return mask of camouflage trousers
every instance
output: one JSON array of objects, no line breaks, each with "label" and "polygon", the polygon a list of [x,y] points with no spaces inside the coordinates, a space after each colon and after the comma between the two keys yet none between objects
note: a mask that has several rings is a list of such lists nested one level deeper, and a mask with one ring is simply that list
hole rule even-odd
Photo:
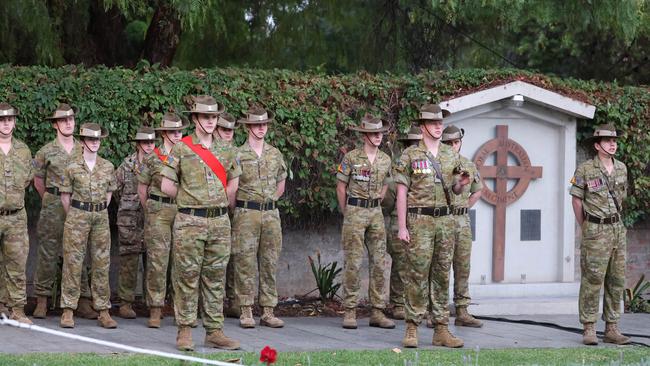
[{"label": "camouflage trousers", "polygon": [[385,308],[384,296],[385,290],[384,270],[386,265],[386,236],[383,215],[381,207],[369,208],[358,207],[349,205],[346,209],[342,231],[342,244],[344,255],[343,304],[345,308],[355,308],[358,304],[361,267],[364,255],[364,249],[368,251],[369,265],[369,275],[368,296],[372,307],[381,309]]},{"label": "camouflage trousers", "polygon": [[164,203],[149,199],[146,204],[145,227],[144,233],[146,252],[146,264],[145,287],[146,301],[149,307],[163,307],[165,303],[166,292],[167,288],[167,274],[170,258],[172,239],[172,229],[177,210],[176,205]]},{"label": "camouflage trousers", "polygon": [[454,215],[453,218],[456,222],[455,239],[453,258],[454,288],[454,302],[457,307],[468,307],[471,301],[468,283],[470,272],[471,253],[472,245],[472,237],[469,214],[464,215]]},{"label": "camouflage trousers", "polygon": [[196,320],[200,296],[203,324],[207,332],[223,328],[223,302],[225,270],[228,262],[231,248],[230,227],[230,221],[227,215],[211,218],[205,218],[177,212],[173,226],[173,249],[172,280],[174,292],[174,303],[176,322],[178,326],[191,326]]},{"label": "camouflage trousers", "polygon": [[76,309],[80,295],[81,274],[87,252],[91,261],[91,290],[94,308],[99,311],[111,308],[109,278],[111,240],[108,214],[107,210],[96,212],[89,212],[71,207],[66,218],[63,235],[63,260],[61,303],[62,308]]},{"label": "camouflage trousers", "polygon": [[232,231],[233,245],[232,258],[233,264],[235,295],[235,302],[241,306],[250,306],[254,304],[256,275],[259,268],[259,284],[258,289],[259,305],[263,307],[275,307],[277,303],[276,275],[277,265],[282,246],[282,231],[278,209],[262,211],[240,208],[235,208]]},{"label": "camouflage trousers", "polygon": [[21,309],[26,303],[26,266],[29,249],[29,243],[27,227],[27,218],[26,211],[23,209],[15,214],[0,217],[0,288],[4,289],[0,293],[0,301],[4,303],[10,308],[16,307]]},{"label": "camouflage trousers", "polygon": [[[232,307],[238,308],[239,305],[236,303],[235,288],[234,268],[233,253],[232,253],[226,269],[225,292],[226,297],[229,301],[229,305]],[[233,220],[233,216],[229,211],[229,216],[232,224]],[[234,241],[233,244],[234,247]]]},{"label": "camouflage trousers", "polygon": [[405,269],[405,253],[406,247],[398,237],[398,231],[397,216],[390,215],[389,223],[386,228],[387,240],[387,251],[391,258],[390,284],[389,289],[390,289],[389,298],[390,304],[398,306],[404,306],[404,282],[401,277],[403,272]]},{"label": "camouflage trousers", "polygon": [[434,324],[448,324],[449,312],[448,308],[449,296],[448,292],[449,284],[449,276],[451,268],[454,248],[454,235],[455,221],[452,215],[437,217],[408,213],[407,218],[407,225],[410,235],[410,242],[406,248],[406,261],[404,274],[405,292],[405,304],[406,320],[419,324],[429,305],[431,306],[431,314]]},{"label": "camouflage trousers", "polygon": [[[66,215],[59,196],[45,192],[42,200],[42,204],[37,227],[37,231],[39,242],[37,253],[36,267],[34,281],[34,292],[36,296],[42,296],[46,297],[51,296],[56,277],[59,270],[59,259],[62,255],[62,243],[64,226]],[[81,277],[81,297],[90,298],[91,294],[88,277],[88,270],[85,263],[82,268]]]},{"label": "camouflage trousers", "polygon": [[600,290],[604,287],[602,319],[607,322],[618,322],[620,315],[620,302],[622,298],[625,284],[626,246],[626,229],[621,222],[614,224],[598,224],[585,221],[582,230],[582,238],[580,258],[581,274],[581,280],[579,296],[579,314],[581,323],[596,323],[598,310]]},{"label": "camouflage trousers", "polygon": [[141,256],[145,261],[145,253],[129,253],[120,255],[119,259],[118,282],[118,295],[122,303],[133,303],[135,300],[135,293],[138,281],[137,282],[140,265],[140,260]]}]

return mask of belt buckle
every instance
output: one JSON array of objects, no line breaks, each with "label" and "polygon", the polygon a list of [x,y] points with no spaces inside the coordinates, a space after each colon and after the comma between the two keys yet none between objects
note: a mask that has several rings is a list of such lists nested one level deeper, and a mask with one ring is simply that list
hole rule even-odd
[{"label": "belt buckle", "polygon": [[364,203],[363,207],[365,208],[369,208],[370,201],[368,200],[362,200],[363,203],[364,201]]},{"label": "belt buckle", "polygon": [[268,203],[266,202],[264,202],[260,204],[261,211],[262,210],[264,211],[268,209]]},{"label": "belt buckle", "polygon": [[605,219],[603,218],[599,218],[599,222],[600,220],[599,224],[602,224],[600,225],[604,224]]},{"label": "belt buckle", "polygon": [[435,217],[439,217],[440,215],[440,208],[438,207],[434,207],[433,212],[433,216]]}]

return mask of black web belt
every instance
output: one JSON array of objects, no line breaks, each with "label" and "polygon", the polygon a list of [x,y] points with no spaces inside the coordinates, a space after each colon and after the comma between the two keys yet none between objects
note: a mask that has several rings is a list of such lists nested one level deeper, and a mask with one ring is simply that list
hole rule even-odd
[{"label": "black web belt", "polygon": [[186,214],[200,217],[213,218],[218,217],[224,215],[228,212],[228,207],[214,207],[212,208],[178,208],[178,212]]},{"label": "black web belt", "polygon": [[348,197],[347,201],[347,205],[349,205],[366,208],[372,208],[380,206],[382,200],[378,199],[369,200],[365,199],[362,199],[354,197]]},{"label": "black web belt", "polygon": [[237,200],[236,203],[236,207],[255,210],[261,211],[274,210],[276,207],[276,202],[273,201],[264,203],[260,203],[251,201],[247,201]]},{"label": "black web belt", "polygon": [[105,210],[107,207],[107,202],[95,203],[78,201],[73,199],[71,202],[72,207],[86,211],[91,212],[96,212]]},{"label": "black web belt", "polygon": [[53,195],[60,196],[60,192],[58,187],[48,187],[47,189],[46,187],[46,192],[47,192]]},{"label": "black web belt", "polygon": [[586,220],[592,223],[601,224],[613,224],[619,222],[621,219],[619,214],[616,214],[609,217],[603,218],[602,218],[586,213]]},{"label": "black web belt", "polygon": [[154,194],[149,193],[148,198],[153,200],[156,201],[169,204],[175,204],[176,202],[176,200],[172,198],[159,196]]},{"label": "black web belt", "polygon": [[418,214],[431,216],[435,217],[439,217],[448,215],[452,212],[446,205],[442,207],[416,207],[408,208],[408,212]]}]

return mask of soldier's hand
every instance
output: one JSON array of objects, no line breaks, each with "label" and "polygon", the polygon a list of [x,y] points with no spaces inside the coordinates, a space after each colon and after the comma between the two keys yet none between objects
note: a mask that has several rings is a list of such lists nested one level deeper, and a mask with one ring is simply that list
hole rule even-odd
[{"label": "soldier's hand", "polygon": [[404,228],[403,229],[399,229],[398,233],[398,237],[403,243],[408,244],[410,243],[410,236],[408,230],[409,229]]},{"label": "soldier's hand", "polygon": [[460,174],[459,183],[463,186],[468,185],[470,182],[470,176],[468,172],[466,171],[462,171]]}]

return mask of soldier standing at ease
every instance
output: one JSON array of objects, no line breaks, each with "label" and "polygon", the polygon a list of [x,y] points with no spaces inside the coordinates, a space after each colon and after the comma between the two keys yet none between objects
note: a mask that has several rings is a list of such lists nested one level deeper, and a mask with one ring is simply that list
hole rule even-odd
[{"label": "soldier standing at ease", "polygon": [[[131,141],[136,143],[136,152],[126,157],[116,171],[116,178],[117,188],[114,193],[116,201],[119,202],[117,217],[119,251],[120,259],[118,277],[118,295],[121,301],[119,316],[126,319],[134,319],[136,314],[132,307],[135,297],[140,259],[145,257],[144,234],[144,211],[138,196],[138,187],[137,176],[142,169],[144,159],[154,150],[156,137],[155,132],[152,127],[140,127]],[[146,269],[146,259],[143,263]]]},{"label": "soldier standing at ease", "polygon": [[365,247],[369,258],[369,286],[368,295],[372,307],[369,325],[374,327],[394,328],[396,324],[384,315],[384,270],[386,263],[386,236],[384,219],[381,208],[381,202],[386,192],[391,162],[390,157],[379,149],[384,134],[389,128],[384,120],[367,115],[362,118],[360,126],[349,127],[350,130],[361,132],[363,136],[363,147],[355,149],[345,155],[337,170],[337,184],[336,191],[340,211],[344,217],[341,240],[344,253],[343,303],[345,311],[342,327],[348,329],[357,329],[356,310],[358,303],[360,283],[359,277]]},{"label": "soldier standing at ease", "polygon": [[621,334],[617,325],[620,318],[620,301],[624,292],[626,257],[626,229],[622,221],[622,205],[627,195],[627,170],[625,164],[614,158],[617,148],[617,138],[621,137],[612,125],[607,124],[596,127],[592,137],[585,140],[585,145],[595,150],[596,154],[594,158],[583,163],[577,168],[571,183],[572,205],[576,219],[582,230],[581,255],[581,280],[579,298],[579,312],[580,322],[584,325],[583,343],[587,345],[598,345],[595,327],[598,311],[600,290],[604,287],[602,318],[606,323],[603,341],[608,343],[621,344],[630,344],[630,338]]},{"label": "soldier standing at ease", "polygon": [[[467,310],[471,300],[469,292],[468,282],[470,271],[472,240],[470,221],[468,210],[480,199],[483,186],[481,179],[475,164],[464,156],[460,155],[462,170],[467,171],[472,180],[468,189],[464,189],[460,195],[454,195],[452,206],[452,214],[456,224],[454,237],[455,241],[453,257],[454,289],[454,301],[456,309],[455,325],[479,328],[483,326],[482,322],[471,315]],[[462,140],[464,136],[464,130],[452,125],[443,129],[442,142],[452,147],[455,152],[459,154],[462,146]]]},{"label": "soldier standing at ease", "polygon": [[26,302],[26,265],[29,249],[29,245],[27,225],[27,217],[25,209],[25,190],[29,185],[33,177],[31,152],[25,144],[13,136],[16,124],[17,109],[6,103],[0,103],[0,171],[2,175],[0,186],[0,287],[5,288],[2,300],[10,310],[10,318],[22,323],[33,324],[24,313],[24,306]]},{"label": "soldier standing at ease", "polygon": [[194,104],[189,112],[196,128],[195,133],[182,139],[172,150],[162,171],[161,191],[176,200],[178,209],[173,225],[173,260],[172,275],[176,321],[178,328],[176,345],[179,350],[193,350],[191,326],[196,320],[200,292],[203,325],[206,331],[205,345],[213,347],[227,349],[239,349],[239,342],[229,338],[223,333],[223,284],[231,247],[230,222],[227,214],[229,203],[233,202],[241,171],[236,159],[236,150],[215,141],[213,134],[218,117],[224,110],[211,96],[194,97]]},{"label": "soldier standing at ease", "polygon": [[460,163],[458,156],[450,147],[440,143],[443,129],[442,119],[450,114],[438,106],[427,104],[420,108],[419,122],[423,137],[418,145],[407,148],[394,168],[393,176],[397,185],[398,238],[406,245],[407,267],[404,278],[405,288],[406,332],[402,343],[404,347],[418,347],[417,329],[430,302],[435,330],[432,341],[433,345],[449,347],[463,347],[463,341],[453,336],[448,329],[448,298],[449,276],[453,254],[455,221],[450,215],[451,193],[460,194],[464,186],[469,183],[469,175],[458,176]]},{"label": "soldier standing at ease", "polygon": [[[37,298],[37,305],[32,315],[36,318],[45,318],[47,311],[47,297],[51,296],[58,269],[59,258],[62,254],[62,244],[64,224],[66,215],[61,202],[59,187],[63,180],[65,168],[81,155],[82,147],[73,135],[75,127],[75,112],[68,104],[63,103],[58,106],[51,116],[46,118],[51,122],[53,128],[57,131],[55,139],[42,147],[36,154],[33,162],[35,171],[34,185],[40,196],[42,204],[38,224],[38,233],[39,243],[34,284],[34,291]],[[97,319],[98,313],[93,310],[89,285],[87,268],[85,263],[82,267],[81,282],[81,296],[77,310],[77,316],[88,319]]]},{"label": "soldier standing at ease", "polygon": [[240,326],[244,328],[254,328],[255,322],[252,313],[256,275],[259,268],[259,303],[262,308],[260,324],[274,328],[283,327],[284,322],[274,315],[274,308],[277,304],[276,271],[278,259],[282,248],[282,233],[277,201],[284,194],[287,171],[282,154],[278,149],[265,142],[265,137],[268,131],[268,124],[273,121],[273,114],[261,108],[254,108],[247,110],[245,118],[237,120],[247,127],[248,140],[238,149],[242,172],[236,197],[236,206],[233,218],[233,257],[235,280],[235,302],[241,307]]},{"label": "soldier standing at ease", "polygon": [[167,275],[171,249],[172,235],[172,227],[177,210],[175,199],[168,196],[160,190],[162,178],[161,172],[174,145],[181,141],[183,129],[187,128],[189,124],[173,113],[168,113],[163,116],[161,126],[154,129],[160,134],[163,143],[154,149],[154,153],[149,155],[144,158],[138,177],[138,194],[141,204],[145,209],[144,237],[146,253],[146,264],[145,287],[146,302],[150,310],[150,317],[147,325],[152,328],[159,328],[161,323],[162,309],[165,304],[167,285]]},{"label": "soldier standing at ease", "polygon": [[95,310],[99,310],[98,323],[103,328],[116,328],[117,324],[110,316],[110,295],[109,276],[111,239],[107,208],[116,187],[113,164],[97,155],[102,139],[108,136],[108,132],[96,123],[86,123],[81,125],[78,136],[83,146],[83,152],[71,162],[65,170],[63,180],[59,186],[63,208],[67,214],[63,234],[63,262],[61,300],[62,315],[60,325],[64,328],[74,328],[73,310],[77,308],[80,294],[81,271],[87,251],[91,259],[91,290]]},{"label": "soldier standing at ease", "polygon": [[[404,302],[404,282],[401,277],[406,265],[405,248],[398,236],[397,212],[395,207],[396,193],[396,185],[391,175],[388,179],[388,188],[382,202],[382,207],[384,216],[389,215],[388,223],[386,227],[387,251],[391,257],[390,285],[389,302],[393,306],[392,315],[393,319],[402,320],[405,318]],[[419,127],[414,125],[409,129],[408,133],[399,135],[397,140],[402,142],[405,148],[416,144],[423,138]],[[399,156],[394,156],[393,161],[399,161]]]}]

